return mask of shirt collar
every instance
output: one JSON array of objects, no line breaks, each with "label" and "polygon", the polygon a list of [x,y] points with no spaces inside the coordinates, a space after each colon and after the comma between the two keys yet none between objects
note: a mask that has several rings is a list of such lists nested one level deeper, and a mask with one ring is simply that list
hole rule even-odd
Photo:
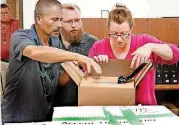
[{"label": "shirt collar", "polygon": [[[38,45],[43,45],[40,41],[37,35],[36,28],[35,30],[35,25],[34,23],[31,27],[32,32],[32,36],[34,40],[35,41],[36,41]],[[49,43],[50,47],[52,43],[52,39],[50,38],[49,38]]]},{"label": "shirt collar", "polygon": [[35,27],[34,23],[31,27],[32,32],[32,36],[34,40],[35,41],[36,41],[38,45],[42,45],[38,38]]}]

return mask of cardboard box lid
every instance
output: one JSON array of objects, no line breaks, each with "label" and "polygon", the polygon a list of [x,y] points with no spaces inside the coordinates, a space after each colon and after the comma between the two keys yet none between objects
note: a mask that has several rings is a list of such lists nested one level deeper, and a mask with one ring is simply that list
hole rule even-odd
[{"label": "cardboard box lid", "polygon": [[60,64],[62,65],[62,66],[66,71],[69,75],[75,82],[79,87],[80,84],[82,79],[85,75],[79,67],[77,66],[72,62],[65,62]]},{"label": "cardboard box lid", "polygon": [[[108,63],[104,64],[100,64],[101,67],[103,72],[100,75],[96,73],[95,72],[93,69],[90,75],[93,76],[103,76],[107,77],[111,76],[116,77],[123,76],[125,77],[129,75],[132,71],[131,67],[130,69],[131,60],[118,59],[114,60],[110,59]],[[61,64],[66,71],[70,76],[76,83],[79,86],[81,82],[82,79],[85,75],[78,66],[77,66],[72,62],[65,62]],[[136,87],[139,83],[140,81],[151,67],[152,67],[152,63],[148,62],[145,63],[147,63],[143,69],[137,74],[134,81],[135,83],[134,87]],[[116,82],[117,84],[117,81]]]},{"label": "cardboard box lid", "polygon": [[139,83],[145,75],[153,66],[154,65],[150,62],[145,62],[146,64],[144,68],[137,74],[135,78],[135,82],[133,83],[135,83],[134,87],[136,88]]},{"label": "cardboard box lid", "polygon": [[[102,64],[100,64],[102,71],[102,75],[101,73],[100,76],[112,77],[110,76],[112,75],[114,77],[124,76],[125,77],[129,75],[129,74],[134,70],[130,68],[131,60],[117,59],[109,59],[108,63]],[[92,69],[90,76],[99,76],[99,73],[98,75],[93,69]]]},{"label": "cardboard box lid", "polygon": [[[112,75],[114,77],[118,77],[122,75],[124,76],[128,76],[128,74],[133,70],[130,67],[131,60],[124,60],[120,59],[114,60],[115,59],[110,59],[108,63],[104,64],[102,64],[100,65],[102,69],[103,72],[104,73],[100,74],[100,76],[108,76],[107,77]],[[80,84],[82,79],[85,75],[79,67],[75,65],[72,61],[68,61],[68,62],[61,63],[62,66],[66,71],[69,75],[75,82],[79,87]],[[99,76],[94,70],[95,69],[91,69],[91,74],[89,75],[94,76]],[[110,66],[110,71],[109,69]],[[116,68],[117,67],[119,68]]]}]

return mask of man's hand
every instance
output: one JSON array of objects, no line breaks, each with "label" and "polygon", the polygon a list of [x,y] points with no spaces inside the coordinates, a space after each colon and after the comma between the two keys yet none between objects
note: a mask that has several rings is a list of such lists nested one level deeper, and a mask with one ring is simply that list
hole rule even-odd
[{"label": "man's hand", "polygon": [[106,55],[97,55],[99,56],[95,56],[93,57],[95,61],[101,64],[109,63],[108,62],[108,56]]},{"label": "man's hand", "polygon": [[130,55],[134,55],[131,63],[131,68],[136,68],[142,63],[149,60],[149,58],[152,52],[152,50],[150,46],[147,46],[147,44],[143,46],[138,48],[136,51],[135,51]]},{"label": "man's hand", "polygon": [[96,73],[101,74],[102,72],[100,65],[96,63],[93,59],[79,54],[77,54],[77,60],[80,65],[85,69],[87,69],[87,72],[90,73],[91,73],[91,67],[93,67],[96,72]]}]

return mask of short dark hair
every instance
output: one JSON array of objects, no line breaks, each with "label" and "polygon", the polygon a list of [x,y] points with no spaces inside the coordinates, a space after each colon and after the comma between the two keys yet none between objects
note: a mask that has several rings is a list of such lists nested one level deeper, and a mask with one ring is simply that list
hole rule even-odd
[{"label": "short dark hair", "polygon": [[2,5],[1,3],[1,8],[9,8],[7,9],[11,10],[9,6],[7,4],[3,3]]},{"label": "short dark hair", "polygon": [[48,12],[48,8],[54,6],[59,6],[62,10],[62,6],[60,2],[56,0],[39,0],[36,4],[34,14],[34,16],[41,15],[47,12]]}]

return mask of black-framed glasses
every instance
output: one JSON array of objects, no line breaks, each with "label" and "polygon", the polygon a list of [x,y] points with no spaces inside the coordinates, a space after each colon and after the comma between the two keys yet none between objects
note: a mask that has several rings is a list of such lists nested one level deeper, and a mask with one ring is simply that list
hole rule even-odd
[{"label": "black-framed glasses", "polygon": [[73,20],[62,20],[62,22],[68,24],[68,25],[72,25],[74,23],[75,24],[79,24],[81,21],[81,19],[75,19]]},{"label": "black-framed glasses", "polygon": [[128,39],[130,35],[130,33],[118,34],[113,33],[109,33],[109,37],[114,38],[112,39],[116,39],[120,36],[122,39]]}]

